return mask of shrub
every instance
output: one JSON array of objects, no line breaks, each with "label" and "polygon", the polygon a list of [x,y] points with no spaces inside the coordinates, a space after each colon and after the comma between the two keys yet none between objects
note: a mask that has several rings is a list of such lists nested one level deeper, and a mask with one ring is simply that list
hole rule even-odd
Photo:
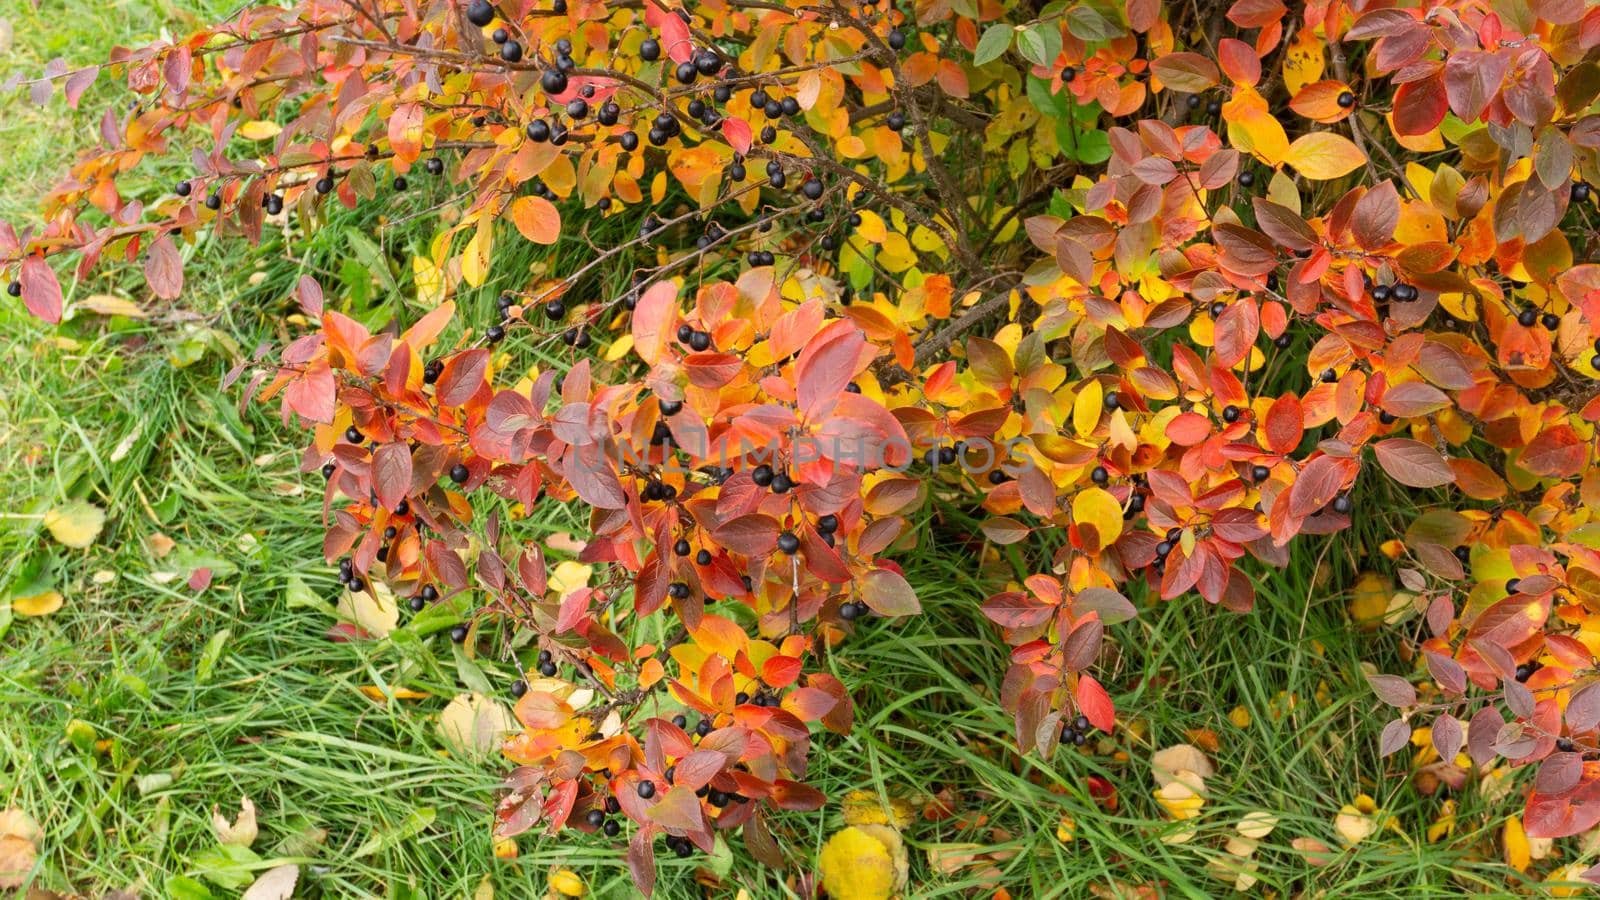
[{"label": "shrub", "polygon": [[[1014,649],[1001,691],[1025,753],[1116,725],[1111,697],[1091,673],[1108,627],[1136,614],[1125,589],[1249,610],[1253,569],[1283,565],[1296,535],[1339,533],[1364,514],[1386,527],[1394,510],[1357,510],[1352,487],[1421,511],[1380,546],[1415,599],[1416,626],[1403,645],[1423,676],[1374,675],[1377,696],[1402,711],[1379,737],[1386,754],[1426,723],[1439,754],[1540,765],[1526,804],[1529,835],[1568,836],[1600,822],[1600,688],[1594,684],[1600,584],[1593,449],[1600,301],[1592,179],[1600,175],[1600,11],[1573,0],[1531,2],[1510,15],[1461,1],[1408,10],[1345,4],[1002,3],[532,2],[300,3],[249,10],[186,39],[115,53],[109,66],[140,98],[48,198],[43,229],[0,232],[0,257],[28,309],[55,322],[64,302],[52,259],[139,261],[158,298],[182,295],[182,246],[209,232],[256,239],[291,220],[319,228],[332,204],[386,203],[426,182],[448,183],[437,238],[412,264],[421,315],[407,327],[352,319],[307,275],[296,298],[317,325],[253,374],[248,390],[312,432],[303,467],[327,478],[327,554],[358,593],[379,579],[410,597],[420,623],[464,640],[495,619],[531,629],[539,652],[504,753],[516,763],[498,827],[632,831],[628,858],[641,889],[652,885],[655,836],[685,855],[738,827],[755,857],[780,864],[767,816],[823,803],[804,781],[812,728],[849,729],[851,697],[814,661],[868,618],[915,615],[919,601],[892,559],[931,495],[968,495],[987,514],[982,533],[1028,568],[982,606]],[[580,561],[599,568],[591,584],[552,583],[541,546],[504,537],[492,496],[515,516],[573,501],[589,512]],[[146,158],[192,142],[189,178],[147,203],[118,186]],[[510,241],[583,244],[581,264],[536,278],[495,265]],[[459,322],[458,301],[499,292],[495,318]],[[45,73],[75,99],[100,70]]]}]

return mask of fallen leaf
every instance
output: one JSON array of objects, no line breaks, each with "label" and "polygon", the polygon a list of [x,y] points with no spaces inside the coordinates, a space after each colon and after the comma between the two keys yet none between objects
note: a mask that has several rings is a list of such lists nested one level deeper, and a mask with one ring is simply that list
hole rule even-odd
[{"label": "fallen leaf", "polygon": [[2,835],[0,839],[0,888],[8,889],[20,887],[28,878],[37,858],[37,851],[33,842],[15,835]]},{"label": "fallen leaf", "polygon": [[1196,793],[1204,790],[1204,780],[1214,774],[1214,767],[1201,750],[1189,744],[1177,744],[1157,752],[1151,756],[1152,773],[1159,786],[1165,787],[1174,780],[1184,780]]},{"label": "fallen leaf", "polygon": [[19,887],[27,880],[37,860],[36,842],[42,834],[36,820],[18,808],[9,808],[0,812],[0,888],[8,889]]},{"label": "fallen leaf", "polygon": [[213,806],[212,825],[219,842],[224,845],[247,847],[253,843],[258,833],[255,805],[248,797],[242,797],[240,813],[232,824],[222,816],[218,808]]},{"label": "fallen leaf", "polygon": [[368,581],[366,588],[359,592],[343,591],[337,606],[337,614],[341,619],[356,624],[366,633],[377,638],[387,637],[398,626],[399,618],[398,604],[390,588],[382,581]]},{"label": "fallen leaf", "polygon": [[105,512],[98,507],[85,501],[75,500],[46,512],[43,523],[56,540],[66,546],[76,548],[85,548],[91,545],[101,532],[105,519]]},{"label": "fallen leaf", "polygon": [[906,881],[908,862],[903,842],[896,830],[880,825],[847,826],[834,834],[824,846],[818,857],[817,867],[824,887],[834,900],[888,900]]},{"label": "fallen leaf", "polygon": [[294,864],[285,864],[269,870],[258,877],[242,895],[242,900],[289,900],[293,895],[300,868]]},{"label": "fallen leaf", "polygon": [[121,316],[137,319],[143,319],[148,317],[148,313],[137,304],[128,299],[110,295],[98,294],[89,296],[79,303],[79,307],[100,315],[109,316]]},{"label": "fallen leaf", "polygon": [[517,722],[502,703],[478,693],[463,693],[456,696],[440,715],[438,729],[441,739],[459,753],[485,753],[496,749],[504,736],[518,730]]},{"label": "fallen leaf", "polygon": [[567,869],[559,869],[551,872],[548,877],[548,882],[552,891],[563,896],[574,897],[582,896],[584,889],[584,884],[581,878],[575,873]]},{"label": "fallen leaf", "polygon": [[12,602],[12,611],[16,614],[22,616],[44,616],[59,610],[64,602],[61,594],[53,590],[49,590],[29,596],[15,598]]}]

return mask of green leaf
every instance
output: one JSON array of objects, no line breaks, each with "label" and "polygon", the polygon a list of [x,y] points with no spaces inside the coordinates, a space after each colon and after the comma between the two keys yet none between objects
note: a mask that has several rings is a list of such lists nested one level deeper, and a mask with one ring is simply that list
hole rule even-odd
[{"label": "green leaf", "polygon": [[399,288],[390,270],[388,261],[378,246],[365,235],[355,230],[351,230],[344,236],[354,256],[363,264],[389,293],[399,292]]},{"label": "green leaf", "polygon": [[1029,76],[1026,83],[1026,92],[1030,101],[1039,112],[1053,118],[1061,118],[1069,115],[1069,108],[1067,98],[1052,94],[1048,83],[1041,79],[1033,76]]},{"label": "green leaf", "polygon": [[174,900],[210,900],[214,896],[203,883],[193,878],[185,876],[172,876],[165,880],[165,896]]},{"label": "green leaf", "polygon": [[231,630],[226,628],[217,632],[210,637],[204,647],[196,668],[196,683],[203,684],[209,680],[227,642],[231,636]]},{"label": "green leaf", "polygon": [[433,823],[437,814],[437,810],[429,806],[412,810],[403,821],[392,828],[374,835],[352,854],[352,859],[368,856],[384,848],[404,841],[420,833]]},{"label": "green leaf", "polygon": [[462,592],[448,599],[434,604],[413,616],[409,622],[395,633],[406,631],[421,637],[446,629],[466,618],[467,612],[471,607],[472,599],[467,592]]},{"label": "green leaf", "polygon": [[299,607],[323,608],[326,604],[306,583],[303,578],[296,574],[287,575],[285,594],[286,606],[291,609]]},{"label": "green leaf", "polygon": [[220,845],[215,848],[200,852],[190,859],[196,874],[224,888],[241,889],[254,880],[253,870],[259,867],[261,860],[258,854],[243,845]]},{"label": "green leaf", "polygon": [[1127,34],[1126,28],[1107,13],[1087,5],[1079,5],[1066,14],[1067,28],[1075,36],[1084,41],[1107,41]]},{"label": "green leaf", "polygon": [[464,686],[471,690],[491,697],[495,692],[493,687],[484,673],[475,662],[468,657],[461,646],[457,644],[452,644],[452,650],[454,655],[458,678]]},{"label": "green leaf", "polygon": [[1058,28],[1051,23],[1039,23],[1029,27],[1018,35],[1017,41],[1019,51],[1024,58],[1040,66],[1048,66],[1053,64],[1062,49],[1062,40]]},{"label": "green leaf", "polygon": [[1014,30],[1012,26],[1004,23],[989,26],[980,39],[974,52],[974,66],[981,66],[1001,57],[1010,47]]}]

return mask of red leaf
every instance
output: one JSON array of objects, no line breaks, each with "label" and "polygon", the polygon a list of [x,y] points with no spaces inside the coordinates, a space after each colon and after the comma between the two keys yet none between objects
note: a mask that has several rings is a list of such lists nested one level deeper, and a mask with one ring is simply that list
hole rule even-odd
[{"label": "red leaf", "polygon": [[1056,605],[1043,603],[1025,592],[1009,591],[991,596],[981,607],[986,617],[1005,628],[1024,628],[1038,626],[1049,620],[1056,610]]},{"label": "red leaf", "polygon": [[1535,838],[1560,838],[1584,832],[1600,822],[1600,778],[1594,770],[1600,765],[1585,765],[1584,780],[1576,787],[1558,794],[1544,794],[1536,790],[1529,794],[1524,813],[1524,821],[1528,836]]},{"label": "red leaf", "polygon": [[1431,447],[1418,441],[1401,438],[1396,438],[1378,442],[1374,448],[1379,464],[1394,479],[1408,486],[1420,488],[1436,487],[1454,482],[1455,476],[1446,459]]},{"label": "red leaf", "polygon": [[858,330],[852,329],[820,344],[810,343],[801,352],[795,368],[798,403],[801,412],[809,417],[819,414],[821,405],[836,398],[855,376],[866,342]]},{"label": "red leaf", "polygon": [[791,656],[778,655],[769,658],[762,666],[762,680],[774,687],[785,687],[797,680],[802,668],[800,660]]},{"label": "red leaf", "polygon": [[1345,469],[1336,458],[1325,456],[1319,456],[1306,465],[1299,474],[1291,490],[1289,511],[1292,516],[1305,517],[1319,510],[1333,500],[1345,483]]},{"label": "red leaf", "polygon": [[638,301],[631,317],[631,330],[635,352],[646,362],[655,365],[665,353],[674,331],[673,325],[677,315],[677,287],[672,281],[662,281],[650,286]]},{"label": "red leaf", "polygon": [[1260,430],[1264,448],[1278,454],[1285,454],[1294,450],[1300,442],[1304,431],[1304,414],[1299,398],[1292,394],[1285,394],[1274,401],[1264,418]]},{"label": "red leaf", "polygon": [[1443,77],[1436,73],[1428,78],[1402,84],[1395,94],[1393,119],[1396,133],[1403,136],[1422,135],[1433,131],[1443,120],[1450,108]]},{"label": "red leaf", "polygon": [[1079,710],[1093,726],[1109,734],[1114,729],[1115,721],[1115,711],[1113,703],[1105,690],[1093,677],[1080,674],[1075,692],[1075,698]]},{"label": "red leaf", "polygon": [[758,513],[738,517],[722,524],[713,531],[712,538],[724,548],[749,556],[759,556],[769,553],[774,549],[779,531],[779,523],[773,517]]},{"label": "red leaf", "polygon": [[1192,412],[1183,412],[1167,424],[1166,435],[1176,445],[1187,447],[1202,443],[1212,434],[1212,423],[1208,418]]},{"label": "red leaf", "polygon": [[374,454],[373,465],[374,488],[380,502],[386,508],[393,511],[411,490],[413,463],[410,449],[406,442],[398,441],[382,445]]},{"label": "red leaf", "polygon": [[300,307],[305,314],[314,318],[321,318],[324,306],[324,294],[317,280],[310,275],[303,275],[299,280],[296,287],[295,295]]},{"label": "red leaf", "polygon": [[892,570],[879,568],[868,573],[859,580],[860,597],[868,607],[883,616],[896,616],[917,614],[921,612],[920,604],[914,591],[904,577]]},{"label": "red leaf", "polygon": [[446,406],[459,406],[471,398],[483,386],[491,352],[486,348],[476,348],[453,356],[446,362],[436,386],[436,395],[439,403]]},{"label": "red leaf", "polygon": [[1214,344],[1218,362],[1230,369],[1246,359],[1250,352],[1259,332],[1260,323],[1258,311],[1255,302],[1249,299],[1241,299],[1227,307],[1215,323]]},{"label": "red leaf", "polygon": [[1582,468],[1587,455],[1587,445],[1574,429],[1563,424],[1544,430],[1525,448],[1519,459],[1521,466],[1533,474],[1548,477],[1569,477],[1578,473]]},{"label": "red leaf", "polygon": [[22,291],[22,299],[28,311],[37,317],[53,324],[60,323],[62,308],[62,292],[54,272],[41,256],[30,255],[23,261],[19,280]]},{"label": "red leaf", "polygon": [[151,288],[158,297],[168,300],[176,299],[181,293],[184,282],[183,265],[180,253],[169,235],[163,234],[150,248],[144,267],[144,273]]},{"label": "red leaf", "polygon": [[738,154],[748,154],[752,142],[752,130],[750,125],[742,119],[734,117],[727,117],[722,120],[721,129],[723,136]]}]

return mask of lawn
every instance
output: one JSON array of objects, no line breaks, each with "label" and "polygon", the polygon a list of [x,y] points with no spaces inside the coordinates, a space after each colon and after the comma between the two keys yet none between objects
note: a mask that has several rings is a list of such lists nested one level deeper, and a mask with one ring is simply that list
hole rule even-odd
[{"label": "lawn", "polygon": [[[501,762],[452,751],[439,735],[437,717],[454,695],[479,689],[505,697],[517,670],[496,639],[462,651],[440,633],[402,627],[389,641],[332,641],[337,573],[320,559],[321,480],[298,473],[299,449],[270,408],[237,408],[238,392],[217,387],[241,352],[293,335],[291,287],[305,271],[342,288],[347,311],[372,324],[414,316],[408,258],[431,237],[425,217],[390,226],[371,209],[340,213],[314,237],[277,233],[257,248],[203,241],[180,309],[153,304],[135,273],[114,271],[69,288],[71,298],[110,294],[150,310],[149,319],[80,314],[60,329],[45,328],[12,305],[0,312],[7,386],[0,390],[0,461],[8,488],[0,539],[0,808],[22,808],[41,824],[34,888],[89,897],[124,889],[142,896],[234,896],[265,869],[298,863],[301,896],[537,896],[556,866],[576,873],[595,897],[632,895],[620,849],[593,837],[522,838],[498,860],[490,831]],[[1370,564],[1331,542],[1301,541],[1286,571],[1259,570],[1257,610],[1231,615],[1190,596],[1162,604],[1137,596],[1140,618],[1111,630],[1116,646],[1102,674],[1124,718],[1116,734],[1046,758],[1018,755],[997,698],[1006,649],[977,606],[1011,571],[981,540],[965,510],[936,502],[905,564],[926,612],[900,624],[877,620],[827,658],[863,711],[850,737],[821,736],[811,780],[831,797],[826,813],[779,820],[796,866],[778,873],[753,864],[736,838],[710,859],[663,859],[662,896],[799,897],[800,875],[842,820],[840,799],[853,791],[908,802],[912,897],[970,896],[1003,887],[1016,897],[1076,897],[1137,883],[1173,896],[1218,896],[1248,867],[1261,895],[1432,896],[1503,892],[1518,876],[1501,860],[1500,831],[1510,807],[1470,788],[1454,796],[1454,832],[1429,840],[1448,799],[1414,789],[1408,753],[1378,763],[1375,742],[1385,719],[1362,678],[1363,664],[1401,672],[1394,632],[1354,629],[1345,610],[1356,574]],[[0,79],[60,55],[75,65],[99,60],[111,46],[183,30],[190,14],[231,8],[202,0],[66,1],[4,12],[13,43],[0,60]],[[0,217],[25,222],[104,110],[128,101],[105,76],[72,112],[59,96],[38,110],[21,93],[0,98]],[[1153,796],[1152,754],[1180,742],[1201,746],[1215,769],[1197,818],[1175,823]],[[87,548],[63,546],[45,527],[47,514],[78,501],[105,511],[104,528]],[[1363,793],[1383,809],[1375,834],[1347,848],[1335,816]],[[260,832],[248,849],[218,844],[213,809],[233,820],[244,797],[255,804]],[[1242,818],[1265,811],[1278,821],[1247,863],[1228,850]],[[12,616],[11,601],[50,589],[63,595],[62,609],[45,617]],[[562,510],[517,524],[533,540],[576,527]],[[568,265],[561,252],[528,250],[508,270]],[[498,284],[493,280],[466,304],[486,319]],[[437,184],[404,199],[418,210],[445,195]],[[1090,795],[1096,776],[1115,788],[1115,808]],[[1357,497],[1375,509],[1393,508],[1396,497]],[[1331,847],[1313,866],[1304,839]],[[153,166],[151,196],[173,175]]]}]

